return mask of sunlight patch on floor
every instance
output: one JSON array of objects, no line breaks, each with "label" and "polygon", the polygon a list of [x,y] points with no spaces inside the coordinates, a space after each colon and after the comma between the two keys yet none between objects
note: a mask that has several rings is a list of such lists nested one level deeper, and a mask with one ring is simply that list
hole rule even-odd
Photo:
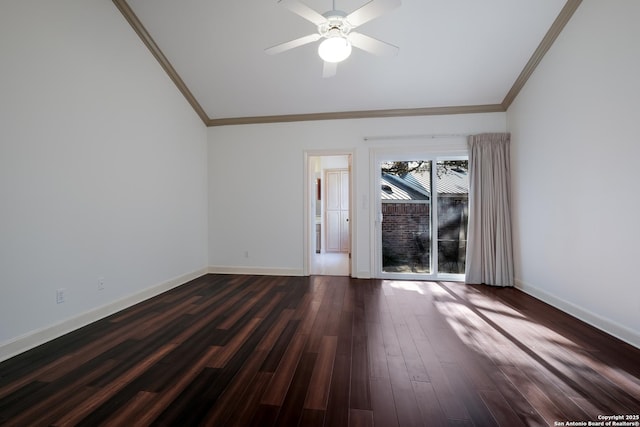
[{"label": "sunlight patch on floor", "polygon": [[[557,378],[556,394],[569,393],[569,398],[579,405],[582,403],[584,390],[574,389],[575,384],[591,383],[593,387],[613,396],[621,395],[620,386],[633,390],[640,396],[640,385],[631,374],[609,366],[590,354],[587,348],[568,337],[558,333],[514,308],[480,294],[464,297],[469,299],[464,301],[446,291],[437,297],[434,303],[437,309],[445,318],[450,327],[467,347],[485,356],[501,367],[508,378],[533,375],[537,376],[540,371],[546,376]],[[552,413],[558,408],[553,408],[554,404],[550,400],[548,409]]]},{"label": "sunlight patch on floor", "polygon": [[416,282],[404,281],[392,281],[394,282],[389,282],[389,286],[393,288],[416,292],[424,296],[426,293],[424,289],[422,289],[420,284]]}]

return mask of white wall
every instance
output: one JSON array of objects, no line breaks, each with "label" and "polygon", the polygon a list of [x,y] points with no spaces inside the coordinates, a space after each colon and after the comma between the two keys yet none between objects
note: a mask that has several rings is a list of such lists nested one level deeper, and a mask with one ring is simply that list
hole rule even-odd
[{"label": "white wall", "polygon": [[306,149],[317,154],[317,150],[349,150],[354,152],[353,163],[354,202],[355,264],[353,272],[358,278],[371,276],[370,203],[370,151],[382,147],[432,144],[430,140],[412,141],[405,140],[363,141],[365,136],[440,134],[464,134],[506,130],[506,113],[485,114],[306,122],[218,127],[209,129],[209,186],[210,190],[209,261],[210,271],[303,274],[304,218],[304,154]]},{"label": "white wall", "polygon": [[515,230],[516,270],[518,286],[640,347],[640,288],[635,269],[640,258],[640,212],[638,163],[640,156],[640,144],[638,127],[640,90],[640,26],[636,23],[640,13],[640,2],[632,0],[600,1],[585,0],[543,60],[508,112],[508,127],[512,134],[512,158]]},{"label": "white wall", "polygon": [[[0,10],[0,229],[0,360],[150,294],[205,271],[207,264],[207,130],[110,0],[99,0],[3,0]],[[67,302],[56,305],[57,288],[66,288]],[[105,290],[98,291],[98,278],[104,278]]]}]

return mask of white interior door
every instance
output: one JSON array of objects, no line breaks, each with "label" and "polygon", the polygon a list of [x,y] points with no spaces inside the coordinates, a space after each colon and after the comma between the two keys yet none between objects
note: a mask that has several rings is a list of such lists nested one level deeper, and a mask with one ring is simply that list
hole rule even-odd
[{"label": "white interior door", "polygon": [[326,198],[325,219],[326,225],[326,251],[331,252],[349,252],[350,248],[349,205],[349,169],[331,169],[326,171],[325,178]]}]

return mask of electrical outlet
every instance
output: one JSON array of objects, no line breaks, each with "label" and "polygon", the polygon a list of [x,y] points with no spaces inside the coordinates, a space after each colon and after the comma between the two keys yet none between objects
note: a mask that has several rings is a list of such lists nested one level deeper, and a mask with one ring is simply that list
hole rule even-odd
[{"label": "electrical outlet", "polygon": [[64,303],[66,300],[66,289],[62,288],[56,290],[56,303],[59,304]]},{"label": "electrical outlet", "polygon": [[244,251],[244,256],[245,258],[249,258],[249,251]]},{"label": "electrical outlet", "polygon": [[104,283],[104,279],[105,278],[101,277],[99,278],[98,279],[98,290],[100,291],[104,290],[105,286]]}]

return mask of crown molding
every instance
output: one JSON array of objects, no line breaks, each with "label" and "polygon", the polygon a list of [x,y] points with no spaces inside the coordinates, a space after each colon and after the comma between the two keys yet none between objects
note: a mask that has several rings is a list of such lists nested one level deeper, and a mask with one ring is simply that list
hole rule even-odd
[{"label": "crown molding", "polygon": [[206,125],[209,119],[206,113],[172,65],[151,36],[137,16],[133,11],[125,0],[113,0],[113,2],[152,54],[160,64],[170,78]]},{"label": "crown molding", "polygon": [[263,116],[209,119],[207,125],[211,127],[217,126],[271,123],[305,121],[351,119],[400,117],[417,116],[466,114],[496,112],[504,112],[505,110],[501,104],[490,104],[486,105],[456,106],[401,109],[371,110],[317,113]]},{"label": "crown molding", "polygon": [[316,113],[260,116],[220,118],[210,118],[173,67],[136,15],[125,0],[112,0],[116,6],[174,83],[207,127],[235,125],[257,124],[304,121],[399,117],[441,115],[467,114],[497,112],[505,112],[513,102],[532,74],[544,56],[575,12],[583,0],[568,0],[527,63],[501,103],[497,104],[414,108],[400,109],[372,110]]},{"label": "crown molding", "polygon": [[536,49],[509,91],[502,102],[503,109],[506,111],[515,99],[547,52],[551,47],[583,0],[568,0]]}]

